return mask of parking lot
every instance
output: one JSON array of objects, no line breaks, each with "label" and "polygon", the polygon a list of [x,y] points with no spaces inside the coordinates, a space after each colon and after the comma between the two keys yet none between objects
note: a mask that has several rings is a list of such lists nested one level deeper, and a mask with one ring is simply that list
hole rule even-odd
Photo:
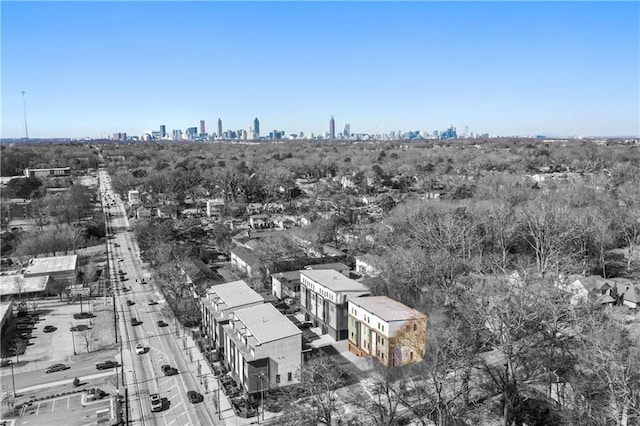
[{"label": "parking lot", "polygon": [[[71,361],[74,356],[74,351],[78,356],[77,360],[82,360],[83,354],[87,354],[87,341],[89,341],[91,353],[106,347],[112,346],[115,342],[113,331],[113,320],[112,307],[109,299],[104,300],[98,299],[83,303],[83,311],[88,312],[92,311],[96,317],[84,319],[74,319],[73,314],[80,312],[80,302],[70,303],[56,299],[49,299],[36,302],[40,320],[36,323],[24,352],[19,358],[22,367],[16,366],[16,373],[22,369],[43,369],[56,362],[64,362]],[[91,327],[89,332],[76,332],[73,336],[69,328],[80,325]],[[45,326],[52,326],[56,328],[54,332],[44,332]],[[99,327],[93,327],[98,323],[102,325]],[[3,336],[3,340],[8,338],[12,336]]]},{"label": "parking lot", "polygon": [[45,426],[62,424],[70,426],[95,424],[97,417],[96,412],[108,408],[113,415],[115,402],[111,395],[100,400],[92,401],[87,401],[85,393],[82,393],[66,396],[35,402],[25,409],[23,414],[20,418],[16,419],[16,425],[45,425]]}]

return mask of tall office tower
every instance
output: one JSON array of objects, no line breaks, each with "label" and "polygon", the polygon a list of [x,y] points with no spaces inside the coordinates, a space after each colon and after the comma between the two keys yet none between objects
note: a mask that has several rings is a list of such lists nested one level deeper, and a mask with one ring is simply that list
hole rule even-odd
[{"label": "tall office tower", "polygon": [[166,136],[166,126],[164,125],[160,125],[160,138],[165,138]]},{"label": "tall office tower", "polygon": [[181,140],[182,138],[182,130],[178,129],[174,129],[172,132],[172,139],[175,140]]},{"label": "tall office tower", "polygon": [[329,138],[331,139],[335,139],[335,122],[333,116],[331,116],[329,124]]},{"label": "tall office tower", "polygon": [[260,124],[258,119],[257,116],[254,120],[254,126],[253,124],[254,129],[253,129],[255,133],[258,138],[260,137]]},{"label": "tall office tower", "polygon": [[205,124],[205,120],[200,120],[200,134],[204,134],[206,133]]},{"label": "tall office tower", "polygon": [[217,123],[218,133],[218,138],[221,139],[223,135],[222,128],[222,122],[221,118],[219,118]]},{"label": "tall office tower", "polygon": [[344,131],[343,133],[345,138],[349,138],[351,134],[350,133],[350,124],[346,123],[348,124],[345,124]]}]

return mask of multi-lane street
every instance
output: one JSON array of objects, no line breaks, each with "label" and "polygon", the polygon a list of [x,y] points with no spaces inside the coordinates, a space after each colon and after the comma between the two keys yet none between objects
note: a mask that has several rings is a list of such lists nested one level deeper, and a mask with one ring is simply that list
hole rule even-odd
[{"label": "multi-lane street", "polygon": [[[122,345],[124,382],[128,391],[129,419],[133,424],[148,425],[183,425],[222,424],[217,420],[213,406],[206,401],[192,404],[186,393],[192,390],[204,395],[205,391],[193,369],[188,352],[184,348],[182,336],[183,330],[175,321],[167,307],[155,283],[150,282],[150,276],[143,271],[137,245],[131,232],[123,203],[113,191],[107,171],[99,171],[100,189],[107,226],[109,275],[114,296],[118,326],[118,340]],[[159,393],[164,402],[162,411],[152,413],[149,394]],[[165,376],[161,369],[162,365],[170,365],[179,371],[178,375]],[[137,353],[136,348],[140,343],[144,348],[144,353]],[[158,320],[166,322],[168,326],[159,326]],[[141,323],[135,326],[131,321],[136,319]]]}]

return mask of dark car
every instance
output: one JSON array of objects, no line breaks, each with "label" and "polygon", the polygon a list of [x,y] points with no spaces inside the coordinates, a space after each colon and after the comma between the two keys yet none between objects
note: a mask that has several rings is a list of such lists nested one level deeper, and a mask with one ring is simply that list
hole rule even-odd
[{"label": "dark car", "polygon": [[188,397],[191,403],[198,403],[203,401],[204,399],[203,395],[195,391],[188,391],[187,393],[187,397]]},{"label": "dark car", "polygon": [[135,304],[135,302],[131,300],[127,300],[127,302],[126,302],[128,306],[136,305]]},{"label": "dark car", "polygon": [[62,371],[70,368],[70,367],[64,364],[53,364],[45,370],[45,373],[49,373],[53,372]]},{"label": "dark car", "polygon": [[46,334],[47,333],[56,331],[58,329],[54,326],[48,325],[43,328],[43,330]]},{"label": "dark car", "polygon": [[132,326],[135,326],[143,324],[143,321],[140,321],[140,320],[136,318],[132,318],[131,321]]},{"label": "dark car", "polygon": [[150,299],[152,300],[149,300],[148,304],[151,305],[157,305],[158,303],[157,301]]},{"label": "dark car", "polygon": [[171,368],[164,370],[165,377],[166,376],[170,376],[179,374],[178,370],[175,368],[171,367]]},{"label": "dark car", "polygon": [[94,316],[92,313],[88,312],[84,312],[80,313],[77,313],[73,315],[74,317],[74,319],[84,319],[93,318]]},{"label": "dark car", "polygon": [[306,321],[296,324],[298,328],[302,330],[311,328],[313,325],[313,323],[309,321]]},{"label": "dark car", "polygon": [[90,328],[88,326],[84,324],[79,324],[81,325],[72,326],[70,329],[70,331],[84,331]]},{"label": "dark car", "polygon": [[156,322],[159,327],[167,327],[168,325],[165,321],[161,320],[160,320]]},{"label": "dark car", "polygon": [[119,363],[109,360],[104,362],[98,363],[96,365],[96,369],[100,370],[113,368],[119,366]]}]

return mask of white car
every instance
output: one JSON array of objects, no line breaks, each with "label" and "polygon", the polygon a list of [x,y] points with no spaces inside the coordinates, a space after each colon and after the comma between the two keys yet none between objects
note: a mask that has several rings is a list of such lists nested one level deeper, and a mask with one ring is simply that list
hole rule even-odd
[{"label": "white car", "polygon": [[136,346],[135,350],[136,354],[144,354],[146,350],[146,349],[143,344],[139,343]]}]

